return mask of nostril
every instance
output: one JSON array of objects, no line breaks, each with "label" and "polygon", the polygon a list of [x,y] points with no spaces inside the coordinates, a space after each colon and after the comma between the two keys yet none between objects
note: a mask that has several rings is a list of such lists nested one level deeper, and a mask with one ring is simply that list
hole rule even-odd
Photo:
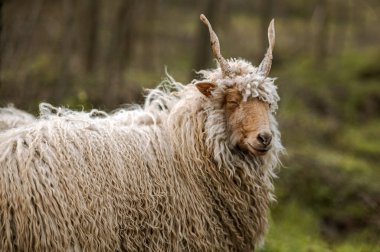
[{"label": "nostril", "polygon": [[272,137],[271,133],[267,132],[263,132],[258,134],[257,138],[261,144],[265,145],[269,145],[272,139]]}]

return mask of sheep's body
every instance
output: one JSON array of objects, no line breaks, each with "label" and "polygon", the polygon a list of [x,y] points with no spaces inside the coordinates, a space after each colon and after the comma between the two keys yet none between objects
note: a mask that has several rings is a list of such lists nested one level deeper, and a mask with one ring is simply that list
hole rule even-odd
[{"label": "sheep's body", "polygon": [[[177,84],[180,91],[173,94],[152,90],[144,107],[108,115],[103,112],[89,113],[60,110],[50,113],[54,108],[42,104],[40,119],[31,121],[27,124],[0,132],[0,251],[23,250],[27,251],[110,250],[126,250],[177,251],[181,250],[206,251],[252,250],[262,239],[267,227],[267,209],[271,198],[273,170],[277,163],[277,156],[281,148],[276,122],[272,116],[273,130],[275,134],[274,146],[264,158],[258,158],[251,154],[238,152],[230,149],[226,140],[225,117],[222,109],[204,98],[193,85],[184,86]],[[104,115],[98,118],[95,114]]]}]

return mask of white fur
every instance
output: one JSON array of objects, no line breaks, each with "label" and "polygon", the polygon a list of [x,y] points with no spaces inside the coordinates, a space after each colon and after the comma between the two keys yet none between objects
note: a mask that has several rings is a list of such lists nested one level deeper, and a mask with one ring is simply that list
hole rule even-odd
[{"label": "white fur", "polygon": [[[110,113],[94,110],[89,113],[54,107],[44,103],[40,105],[40,118],[30,120],[22,125],[0,132],[0,250],[89,250],[128,250],[175,251],[183,250],[204,251],[253,251],[262,240],[267,229],[267,213],[272,197],[274,172],[282,147],[276,121],[272,113],[270,117],[273,133],[273,148],[263,157],[241,152],[231,146],[226,128],[226,117],[222,106],[223,86],[233,83],[232,79],[222,79],[218,69],[213,71],[201,71],[205,78],[215,81],[220,85],[209,100],[199,92],[194,84],[184,85],[176,82],[170,77],[157,88],[150,91],[143,107],[136,106]],[[249,82],[256,78],[251,72],[255,69],[244,60],[229,61],[235,73],[235,79],[243,89],[250,84],[251,94],[277,107],[278,98],[272,79],[265,79],[257,85]]]},{"label": "white fur", "polygon": [[[274,78],[266,77],[262,76],[258,70],[258,68],[253,66],[251,63],[242,59],[228,59],[227,62],[230,68],[229,68],[231,72],[229,76],[224,76],[219,66],[217,69],[209,70],[202,70],[197,73],[202,75],[203,80],[202,81],[206,80],[213,83],[217,84],[221,88],[236,85],[241,92],[243,96],[243,100],[246,101],[250,97],[256,98],[257,97],[261,100],[266,102],[270,104],[271,111],[274,112],[277,110],[278,106],[279,97],[277,93],[277,88],[274,84]],[[195,83],[197,80],[192,81]]]}]

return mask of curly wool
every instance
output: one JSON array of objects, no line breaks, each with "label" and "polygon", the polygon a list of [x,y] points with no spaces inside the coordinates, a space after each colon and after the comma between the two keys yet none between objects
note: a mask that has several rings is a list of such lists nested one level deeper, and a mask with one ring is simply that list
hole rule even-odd
[{"label": "curly wool", "polygon": [[86,251],[135,251],[139,250],[162,251],[251,251],[261,242],[266,231],[268,205],[271,199],[273,171],[278,162],[278,155],[282,148],[276,122],[271,115],[274,134],[274,146],[264,159],[230,148],[227,142],[225,117],[220,100],[222,95],[220,89],[213,100],[207,99],[191,84],[184,86],[169,78],[167,82],[177,90],[171,94],[167,89],[158,88],[150,91],[143,108],[122,109],[110,114],[95,110],[89,113],[54,107],[48,104],[40,104],[40,118],[22,126],[0,132],[0,250],[51,251],[81,250]]},{"label": "curly wool", "polygon": [[[204,80],[217,84],[220,88],[236,85],[243,96],[243,100],[246,101],[249,97],[256,98],[256,97],[265,102],[269,103],[271,106],[271,111],[274,112],[277,110],[278,106],[277,104],[280,99],[277,93],[277,88],[274,84],[274,78],[265,77],[260,74],[258,68],[253,66],[250,62],[242,59],[236,59],[232,58],[227,60],[227,62],[229,67],[230,75],[226,76],[223,73],[220,67],[210,70],[202,70],[198,72]],[[197,80],[192,81],[196,82]]]},{"label": "curly wool", "polygon": [[0,108],[0,131],[1,131],[12,128],[27,124],[35,120],[34,116],[21,110],[15,108],[11,105],[5,108]]}]

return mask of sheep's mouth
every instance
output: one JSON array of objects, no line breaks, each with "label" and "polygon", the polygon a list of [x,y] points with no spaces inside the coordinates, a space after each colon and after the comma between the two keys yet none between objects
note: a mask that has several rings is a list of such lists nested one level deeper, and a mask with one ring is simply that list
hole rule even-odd
[{"label": "sheep's mouth", "polygon": [[256,154],[261,156],[264,155],[270,150],[271,146],[270,146],[263,148],[259,148],[255,147],[251,144],[248,144],[250,149],[251,149],[252,152]]},{"label": "sheep's mouth", "polygon": [[265,155],[268,151],[269,150],[255,149],[254,147],[254,151],[258,154],[261,155]]}]

